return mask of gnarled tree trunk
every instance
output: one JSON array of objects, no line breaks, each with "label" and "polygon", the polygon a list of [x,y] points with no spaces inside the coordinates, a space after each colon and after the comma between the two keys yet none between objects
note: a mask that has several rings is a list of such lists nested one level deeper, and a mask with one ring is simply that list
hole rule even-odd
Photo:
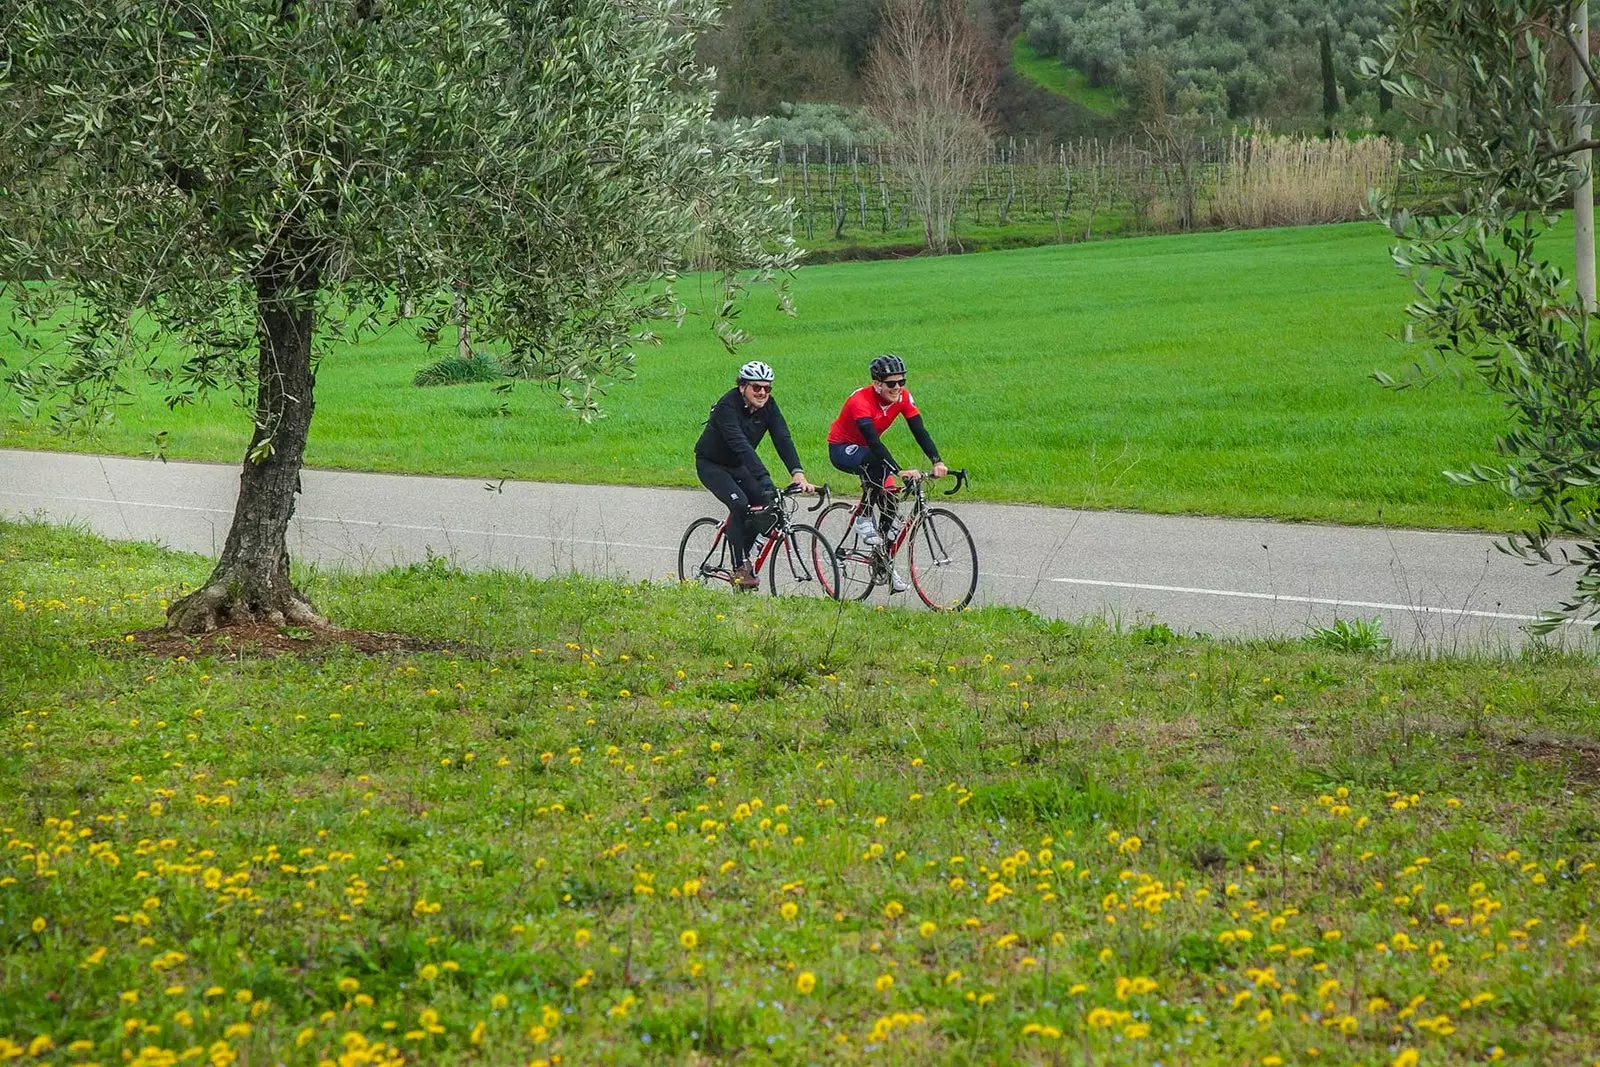
[{"label": "gnarled tree trunk", "polygon": [[242,469],[240,493],[222,556],[204,586],[171,604],[168,614],[168,629],[193,634],[232,624],[263,622],[274,624],[320,625],[324,622],[290,580],[287,530],[300,486],[300,472],[314,406],[311,343],[317,272],[302,259],[289,262],[277,257],[256,278],[260,337],[255,429]]}]

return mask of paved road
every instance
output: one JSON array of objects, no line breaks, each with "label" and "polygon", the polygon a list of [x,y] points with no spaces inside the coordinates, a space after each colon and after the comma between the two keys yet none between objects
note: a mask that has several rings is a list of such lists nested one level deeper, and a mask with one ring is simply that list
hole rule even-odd
[{"label": "paved road", "polygon": [[[1434,652],[1501,650],[1521,644],[1525,622],[1571,589],[1571,581],[1504,556],[1485,535],[1342,527],[971,503],[955,503],[972,530],[981,555],[981,602],[1016,604],[1057,617],[1107,616],[1130,626],[1154,619],[1180,631],[1236,636],[1297,636],[1338,619],[1382,617],[1384,630],[1406,647]],[[631,578],[661,578],[672,574],[679,534],[691,519],[716,508],[708,494],[688,490],[507,482],[491,492],[481,480],[306,470],[290,546],[300,559],[364,568],[386,567],[442,553],[463,567],[520,569],[542,574],[565,571]],[[0,449],[0,514],[36,515],[81,522],[107,537],[156,541],[170,547],[215,554],[225,538],[237,490],[237,467]]]}]

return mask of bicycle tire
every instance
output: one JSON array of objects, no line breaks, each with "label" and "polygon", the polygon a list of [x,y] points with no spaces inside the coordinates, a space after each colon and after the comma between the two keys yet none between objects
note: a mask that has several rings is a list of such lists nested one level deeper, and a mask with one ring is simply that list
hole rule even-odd
[{"label": "bicycle tire", "polygon": [[726,538],[721,535],[722,520],[704,516],[690,524],[680,541],[678,553],[678,577],[681,582],[696,582],[705,588],[716,582],[732,589],[732,569],[731,550]]},{"label": "bicycle tire", "polygon": [[[844,500],[831,505],[821,513],[816,524],[818,530],[834,549],[840,572],[839,599],[865,600],[872,592],[877,582],[878,567],[871,547],[861,544],[849,518],[856,505]],[[830,526],[839,526],[838,535],[829,537]]]},{"label": "bicycle tire", "polygon": [[832,546],[815,527],[805,524],[796,524],[772,547],[765,564],[767,570],[769,590],[772,596],[818,596],[839,600],[841,582],[838,562]]},{"label": "bicycle tire", "polygon": [[975,544],[965,525],[954,513],[942,508],[929,508],[919,519],[907,538],[907,548],[912,585],[925,604],[934,610],[945,611],[961,610],[969,604],[975,592],[978,578],[978,558]]}]

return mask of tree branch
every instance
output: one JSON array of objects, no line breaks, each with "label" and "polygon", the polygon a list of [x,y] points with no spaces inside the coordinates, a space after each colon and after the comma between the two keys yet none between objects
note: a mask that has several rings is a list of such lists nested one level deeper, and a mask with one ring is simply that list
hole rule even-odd
[{"label": "tree branch", "polygon": [[1600,139],[1591,138],[1561,146],[1539,153],[1536,158],[1540,162],[1567,157],[1581,152],[1600,149]]}]

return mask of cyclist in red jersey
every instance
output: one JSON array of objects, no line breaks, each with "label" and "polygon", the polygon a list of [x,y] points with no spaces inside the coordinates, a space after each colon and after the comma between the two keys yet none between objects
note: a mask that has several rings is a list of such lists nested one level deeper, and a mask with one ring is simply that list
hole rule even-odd
[{"label": "cyclist in red jersey", "polygon": [[[840,471],[865,476],[870,502],[884,515],[885,489],[891,485],[894,473],[910,481],[922,476],[918,469],[902,469],[880,437],[898,417],[904,416],[914,438],[931,463],[933,477],[943,477],[948,471],[906,386],[906,367],[901,357],[891,353],[875,357],[868,366],[873,383],[850,394],[830,428],[828,438],[830,461]],[[856,531],[864,544],[873,545],[882,542],[877,523],[864,514],[858,521]]]}]

